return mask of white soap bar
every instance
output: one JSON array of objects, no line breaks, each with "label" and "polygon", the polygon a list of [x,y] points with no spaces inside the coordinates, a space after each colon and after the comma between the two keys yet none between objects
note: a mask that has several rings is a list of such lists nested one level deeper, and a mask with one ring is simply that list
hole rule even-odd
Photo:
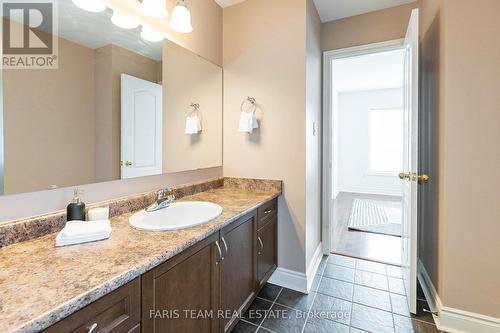
[{"label": "white soap bar", "polygon": [[94,221],[103,220],[107,220],[109,217],[109,207],[99,207],[97,208],[93,208],[88,210],[88,221]]}]

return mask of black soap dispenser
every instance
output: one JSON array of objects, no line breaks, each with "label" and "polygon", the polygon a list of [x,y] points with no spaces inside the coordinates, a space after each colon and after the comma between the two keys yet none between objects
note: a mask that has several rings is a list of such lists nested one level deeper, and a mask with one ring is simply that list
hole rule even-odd
[{"label": "black soap dispenser", "polygon": [[73,202],[68,205],[67,208],[67,221],[85,221],[85,205],[82,201],[81,203],[80,194],[81,194],[80,190],[76,189],[75,188],[74,193]]}]

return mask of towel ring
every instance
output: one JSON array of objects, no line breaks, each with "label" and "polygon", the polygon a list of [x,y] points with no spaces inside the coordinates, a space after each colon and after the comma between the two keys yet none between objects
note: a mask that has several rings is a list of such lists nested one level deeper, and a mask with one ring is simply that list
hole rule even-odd
[{"label": "towel ring", "polygon": [[190,107],[193,109],[188,111],[185,113],[190,114],[194,112],[198,112],[199,114],[200,108],[200,104],[198,103],[192,103],[191,102]]},{"label": "towel ring", "polygon": [[[255,98],[251,97],[247,97],[246,99],[242,101],[240,108],[241,112],[253,112],[257,109],[256,102]],[[244,107],[246,103],[250,103],[251,105],[250,109],[244,110]],[[253,106],[253,110],[251,110],[252,108]]]}]

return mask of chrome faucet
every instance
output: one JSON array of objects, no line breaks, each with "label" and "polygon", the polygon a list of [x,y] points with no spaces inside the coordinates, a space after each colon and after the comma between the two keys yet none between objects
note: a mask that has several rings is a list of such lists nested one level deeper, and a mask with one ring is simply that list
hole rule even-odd
[{"label": "chrome faucet", "polygon": [[146,208],[146,212],[153,212],[167,207],[175,200],[175,196],[174,194],[166,195],[173,190],[170,188],[166,188],[166,189],[162,189],[157,192],[157,198],[155,202]]}]

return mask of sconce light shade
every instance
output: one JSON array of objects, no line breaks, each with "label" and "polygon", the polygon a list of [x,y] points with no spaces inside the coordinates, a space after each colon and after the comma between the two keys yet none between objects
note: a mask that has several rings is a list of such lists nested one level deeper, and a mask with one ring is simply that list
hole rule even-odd
[{"label": "sconce light shade", "polygon": [[142,38],[147,41],[154,42],[158,42],[164,39],[164,35],[160,32],[143,25],[141,33],[141,38]]},{"label": "sconce light shade", "polygon": [[143,12],[150,16],[160,18],[167,17],[168,13],[166,5],[166,0],[143,0],[140,6]]},{"label": "sconce light shade", "polygon": [[101,12],[105,10],[106,9],[106,5],[105,5],[103,0],[72,0],[73,4],[74,4],[80,8],[91,12]]},{"label": "sconce light shade", "polygon": [[171,19],[170,23],[170,27],[177,32],[186,33],[192,32],[191,15],[189,10],[186,5],[184,0],[180,0],[177,4],[173,10]]},{"label": "sconce light shade", "polygon": [[128,29],[134,29],[138,27],[140,23],[139,20],[132,16],[116,11],[114,11],[112,16],[111,19],[112,23],[121,28]]}]

